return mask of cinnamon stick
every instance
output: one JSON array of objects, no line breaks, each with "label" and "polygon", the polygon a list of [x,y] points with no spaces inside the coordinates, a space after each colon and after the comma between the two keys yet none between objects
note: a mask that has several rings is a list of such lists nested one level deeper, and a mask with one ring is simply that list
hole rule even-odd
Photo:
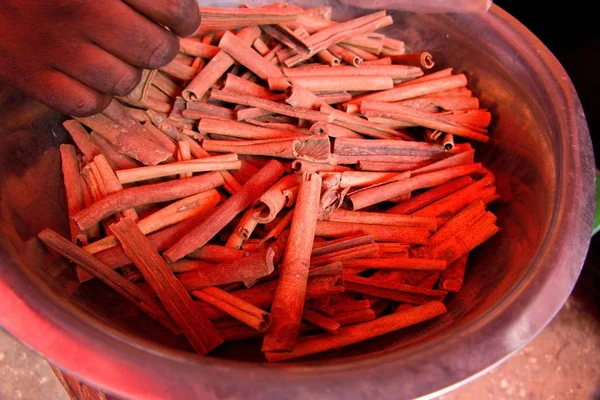
[{"label": "cinnamon stick", "polygon": [[49,229],[45,229],[37,235],[45,245],[56,251],[71,261],[75,263],[89,274],[99,278],[127,300],[137,306],[151,317],[156,320],[175,333],[178,333],[178,329],[173,323],[171,319],[166,313],[163,308],[152,296],[148,296],[135,285],[103,263],[71,243],[55,232]]},{"label": "cinnamon stick", "polygon": [[97,114],[91,117],[75,118],[80,122],[87,126],[101,135],[121,152],[147,165],[155,165],[166,160],[170,157],[169,153],[160,147],[157,143],[128,130],[111,119],[101,114]]},{"label": "cinnamon stick", "polygon": [[338,251],[325,254],[311,258],[311,265],[316,265],[314,266],[329,264],[335,262],[342,262],[348,260],[353,260],[359,258],[373,257],[379,254],[379,246],[375,243],[371,243],[351,248],[343,249]]},{"label": "cinnamon stick", "polygon": [[464,255],[452,263],[441,273],[440,280],[438,284],[438,288],[450,292],[459,292],[463,285],[464,278],[468,256],[468,254]]},{"label": "cinnamon stick", "polygon": [[231,121],[224,121],[216,119],[207,118],[203,118],[198,125],[198,130],[202,133],[216,134],[247,139],[275,139],[297,137],[297,133],[291,132],[286,130],[272,129],[262,127],[243,122]]},{"label": "cinnamon stick", "polygon": [[176,59],[174,59],[166,65],[160,67],[159,70],[173,77],[186,81],[193,79],[197,72],[196,68],[194,68],[183,63]]},{"label": "cinnamon stick", "polygon": [[198,57],[209,59],[213,58],[220,51],[218,47],[206,44],[196,39],[192,38],[180,38],[179,42],[180,46],[180,52],[193,56]]},{"label": "cinnamon stick", "polygon": [[234,229],[226,243],[225,246],[231,248],[240,249],[244,243],[244,241],[248,240],[252,234],[258,223],[257,219],[255,217],[255,210],[248,208]]},{"label": "cinnamon stick", "polygon": [[407,65],[420,67],[426,69],[431,69],[435,64],[433,60],[433,56],[427,52],[420,53],[412,53],[400,55],[395,55],[389,56],[395,64]]},{"label": "cinnamon stick", "polygon": [[472,203],[479,199],[483,200],[490,196],[492,201],[497,199],[496,189],[493,185],[493,178],[485,177],[461,189],[452,194],[429,205],[417,211],[414,215],[439,217],[452,215],[460,211]]},{"label": "cinnamon stick", "polygon": [[280,69],[271,63],[267,61],[233,34],[229,32],[225,32],[219,44],[219,47],[239,63],[247,68],[264,80],[268,80],[270,78],[275,78],[283,75]]},{"label": "cinnamon stick", "polygon": [[417,324],[444,314],[446,312],[446,308],[442,302],[431,302],[421,306],[415,307],[367,322],[360,324],[338,329],[335,335],[321,335],[304,338],[299,341],[292,352],[286,353],[266,353],[267,360],[272,362],[277,361],[282,361],[328,351],[374,338],[403,328],[408,326]]},{"label": "cinnamon stick", "polygon": [[63,183],[65,190],[67,205],[67,210],[69,218],[71,240],[74,244],[80,241],[87,244],[87,238],[71,218],[84,207],[83,191],[81,185],[81,179],[79,173],[78,162],[76,156],[76,151],[74,147],[70,145],[62,144],[59,149],[61,156],[61,165],[63,177]]},{"label": "cinnamon stick", "polygon": [[260,197],[253,206],[254,211],[253,215],[254,215],[258,223],[265,224],[274,220],[277,215],[283,208],[289,200],[284,192],[285,190],[298,185],[298,178],[293,175],[286,175],[263,194]]},{"label": "cinnamon stick", "polygon": [[372,236],[375,241],[380,241],[401,243],[410,244],[424,244],[430,236],[429,231],[424,228],[402,227],[379,225],[373,225],[361,223],[331,222],[332,221],[317,221],[316,236],[337,238],[361,234],[368,234]]},{"label": "cinnamon stick", "polygon": [[443,152],[443,147],[436,144],[429,143],[386,140],[371,140],[365,141],[360,139],[344,138],[335,139],[333,150],[335,154],[342,155],[353,155],[351,156],[362,155],[366,156],[375,155],[426,155],[439,154]]},{"label": "cinnamon stick", "polygon": [[210,287],[194,291],[194,296],[199,299],[225,312],[237,320],[260,332],[265,332],[271,324],[271,319],[268,313],[252,305],[229,293],[214,287]]},{"label": "cinnamon stick", "polygon": [[[206,216],[220,201],[220,196],[216,190],[211,189],[183,199],[175,202],[139,221],[137,225],[144,236],[192,217]],[[93,254],[115,247],[120,243],[112,234],[83,247],[86,252]]]},{"label": "cinnamon stick", "polygon": [[441,115],[432,114],[400,105],[396,103],[392,104],[387,103],[362,100],[360,109],[362,113],[367,116],[374,116],[394,119],[411,123],[421,126],[442,131],[481,142],[487,142],[490,138],[486,135],[487,130],[480,128],[476,126],[458,122]]},{"label": "cinnamon stick", "polygon": [[82,210],[75,214],[73,218],[81,229],[85,230],[107,217],[113,214],[136,206],[173,200],[178,198],[185,197],[218,187],[223,184],[223,178],[216,172],[212,172],[206,174],[186,179],[166,182],[137,187],[129,188],[109,195],[101,200]]},{"label": "cinnamon stick", "polygon": [[[270,91],[284,91],[292,85],[299,85],[313,92],[357,91],[375,91],[388,89],[393,87],[393,78],[383,75],[362,75],[346,76],[339,74],[333,74],[331,75],[301,76],[273,78],[268,79]],[[309,70],[318,72],[326,68],[305,68]],[[364,68],[347,67],[361,72]],[[339,69],[344,67],[330,68],[335,72]]]},{"label": "cinnamon stick", "polygon": [[486,213],[485,206],[482,200],[477,200],[455,216],[442,226],[439,231],[432,235],[432,236],[428,242],[429,245],[435,245],[449,239],[453,236],[459,233],[471,224],[475,223],[480,218]]},{"label": "cinnamon stick", "polygon": [[211,93],[211,99],[219,100],[258,108],[272,112],[297,118],[307,119],[313,121],[320,121],[333,122],[333,117],[329,114],[308,109],[296,108],[272,101],[256,97],[218,90],[213,90]]},{"label": "cinnamon stick", "polygon": [[380,279],[362,277],[345,272],[344,275],[344,282],[346,290],[375,297],[414,304],[424,304],[430,301],[442,300],[447,293],[446,291],[429,289],[399,283],[393,280],[388,280],[384,282]]},{"label": "cinnamon stick", "polygon": [[[391,66],[381,65],[364,65],[359,68],[348,66],[341,66],[334,68],[309,67],[287,68],[282,70],[283,74],[294,82],[310,90],[312,90],[299,78],[318,77],[330,77],[333,79],[352,77],[386,77],[394,79],[408,79],[422,76],[423,73],[420,68],[403,65],[395,65]],[[269,82],[269,86],[281,87],[279,83],[279,79],[274,79]],[[270,90],[283,90],[281,89],[272,89]],[[369,90],[378,90],[376,89],[366,89]],[[298,81],[294,80],[298,77]]]},{"label": "cinnamon stick", "polygon": [[385,172],[373,172],[351,171],[346,171],[342,172],[320,172],[319,174],[325,179],[335,177],[339,182],[339,188],[349,188],[366,187],[398,180],[408,178],[410,174],[405,173]]},{"label": "cinnamon stick", "polygon": [[346,63],[355,67],[359,66],[363,63],[363,59],[356,54],[344,48],[340,47],[336,45],[332,45],[328,49],[333,55]]},{"label": "cinnamon stick", "polygon": [[152,287],[171,316],[195,349],[200,354],[205,354],[223,342],[223,338],[197,305],[193,301],[189,295],[175,277],[164,261],[151,245],[132,220],[125,218],[112,227],[113,232],[122,244],[124,251],[144,276],[146,280]]},{"label": "cinnamon stick", "polygon": [[443,159],[422,167],[415,169],[411,171],[411,176],[414,176],[425,173],[439,171],[447,168],[459,166],[464,165],[470,165],[474,163],[474,150],[468,150],[470,151],[461,152],[454,155],[450,157]]},{"label": "cinnamon stick", "polygon": [[407,258],[409,257],[387,257],[383,258],[366,258],[342,261],[343,268],[365,269],[383,269],[414,270],[437,271],[442,271],[446,268],[447,264],[445,260],[435,259]]},{"label": "cinnamon stick", "polygon": [[273,93],[268,89],[250,81],[229,73],[226,78],[224,82],[223,90],[230,92],[233,92],[261,98],[269,98],[273,96]]},{"label": "cinnamon stick", "polygon": [[332,316],[332,319],[340,324],[340,325],[345,326],[353,324],[371,321],[375,319],[376,315],[374,311],[370,309],[361,309],[348,311],[336,313]]},{"label": "cinnamon stick", "polygon": [[194,173],[201,172],[239,169],[241,165],[235,154],[228,154],[193,160],[176,162],[166,164],[129,169],[116,171],[116,174],[121,184],[125,184],[185,173]]},{"label": "cinnamon stick", "polygon": [[253,140],[237,140],[233,141],[225,140],[214,140],[208,139],[203,141],[203,148],[207,151],[215,152],[238,153],[236,154],[267,156],[310,161],[315,162],[328,162],[330,153],[330,144],[327,137],[304,136],[298,136],[294,138],[271,139]]},{"label": "cinnamon stick", "polygon": [[430,231],[435,232],[437,228],[437,219],[433,217],[424,217],[408,215],[397,215],[382,213],[352,211],[339,209],[329,213],[327,216],[321,219],[329,221],[367,224],[382,225],[388,225],[402,227],[419,227],[428,229]]},{"label": "cinnamon stick", "polygon": [[354,210],[357,210],[414,190],[419,189],[437,186],[455,178],[481,172],[481,164],[474,164],[472,165],[454,167],[439,171],[424,174],[389,183],[375,188],[358,192],[349,196],[350,201]]},{"label": "cinnamon stick", "polygon": [[337,322],[320,314],[319,313],[306,308],[304,308],[302,314],[302,319],[310,324],[327,332],[331,333],[335,333],[339,329],[341,325]]},{"label": "cinnamon stick", "polygon": [[[240,191],[231,197],[202,223],[188,233],[163,254],[170,261],[175,261],[198,248],[204,245],[238,214],[247,207],[254,201],[283,174],[284,170],[282,164],[274,160],[272,160],[247,182]],[[190,178],[185,180],[186,182],[196,178]]]},{"label": "cinnamon stick", "polygon": [[387,213],[404,214],[409,214],[420,209],[469,185],[474,180],[469,176],[464,176],[452,180],[446,183],[430,189],[399,204],[386,211]]},{"label": "cinnamon stick", "polygon": [[445,259],[448,263],[452,263],[484,242],[500,230],[495,224],[496,218],[492,213],[488,212],[474,223],[467,223],[462,226],[460,231],[454,236],[444,241],[423,249],[418,253],[427,257],[440,258]]},{"label": "cinnamon stick", "polygon": [[207,244],[191,253],[188,256],[195,259],[209,262],[214,263],[218,263],[231,262],[247,256],[250,254],[241,250],[236,249],[232,249],[227,247],[211,244]]},{"label": "cinnamon stick", "polygon": [[102,152],[110,163],[112,168],[117,169],[123,169],[134,168],[140,166],[141,164],[135,160],[121,153],[107,140],[96,132],[92,131],[89,136],[92,141],[100,148]]},{"label": "cinnamon stick", "polygon": [[202,18],[201,25],[195,34],[196,36],[217,31],[220,31],[255,25],[282,24],[295,21],[297,17],[304,11],[300,8],[291,5],[284,8],[235,8],[213,7],[200,7]]},{"label": "cinnamon stick", "polygon": [[[234,59],[225,52],[219,51],[211,60],[194,78],[182,91],[183,98],[187,101],[199,101],[216,81],[235,63]],[[244,42],[245,45],[250,45],[260,34],[260,29],[254,26],[250,26],[242,29],[238,32],[237,37]],[[204,15],[204,22],[206,15]]]},{"label": "cinnamon stick", "polygon": [[343,250],[350,249],[355,247],[364,245],[373,244],[374,240],[372,236],[368,235],[357,235],[343,238],[326,242],[322,242],[322,244],[318,246],[314,243],[311,255],[313,257],[318,257],[324,255],[334,253]]},{"label": "cinnamon stick", "polygon": [[298,54],[287,59],[284,62],[286,66],[291,67],[307,59],[321,50],[327,49],[332,45],[346,40],[350,38],[371,32],[389,25],[393,22],[391,17],[385,15],[385,11],[381,11],[376,13],[341,23],[334,24],[315,33],[304,41],[313,49],[306,55]]},{"label": "cinnamon stick", "polygon": [[68,132],[79,149],[88,160],[93,160],[94,157],[103,151],[91,140],[90,136],[83,126],[79,122],[75,120],[69,120],[64,122],[63,121],[63,126]]},{"label": "cinnamon stick", "polygon": [[420,80],[411,81],[398,84],[392,89],[359,97],[353,100],[348,104],[359,104],[363,101],[394,102],[435,93],[446,90],[464,87],[467,85],[467,79],[464,74],[454,75],[449,75],[443,76],[436,79],[431,79],[433,74],[429,75],[428,79],[420,78]]},{"label": "cinnamon stick", "polygon": [[301,183],[289,237],[271,311],[273,322],[270,329],[266,332],[262,347],[263,351],[271,352],[276,351],[289,351],[293,348],[298,336],[305,298],[312,242],[311,238],[314,237],[321,189],[321,179],[319,175],[312,173],[306,173]]}]

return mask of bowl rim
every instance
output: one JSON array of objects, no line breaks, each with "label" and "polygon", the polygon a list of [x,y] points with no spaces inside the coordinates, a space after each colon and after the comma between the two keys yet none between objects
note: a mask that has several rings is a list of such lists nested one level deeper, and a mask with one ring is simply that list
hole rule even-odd
[{"label": "bowl rim", "polygon": [[[595,202],[595,167],[588,127],[575,89],[560,63],[534,35],[509,14],[494,5],[485,19],[497,29],[510,29],[528,62],[539,64],[547,73],[539,78],[552,93],[554,102],[568,102],[575,113],[564,115],[569,128],[560,139],[556,165],[557,181],[556,210],[551,227],[544,239],[547,252],[535,255],[530,272],[493,307],[463,327],[463,334],[433,342],[426,340],[411,347],[359,360],[317,367],[299,364],[277,368],[264,364],[252,364],[198,357],[190,353],[169,349],[108,327],[72,306],[62,303],[48,290],[35,285],[36,278],[23,271],[9,255],[0,249],[0,325],[28,346],[68,373],[107,392],[129,398],[186,398],[192,395],[204,398],[241,397],[295,397],[318,393],[321,398],[393,398],[434,397],[478,376],[509,357],[535,337],[559,311],[571,292],[582,267],[591,236]],[[553,274],[552,278],[539,279],[539,273],[550,268]],[[435,365],[422,363],[428,356],[435,356]],[[580,194],[578,201],[571,201],[573,193]],[[529,306],[523,309],[524,298]],[[567,180],[563,171],[570,172]],[[457,364],[459,357],[465,360]]]}]

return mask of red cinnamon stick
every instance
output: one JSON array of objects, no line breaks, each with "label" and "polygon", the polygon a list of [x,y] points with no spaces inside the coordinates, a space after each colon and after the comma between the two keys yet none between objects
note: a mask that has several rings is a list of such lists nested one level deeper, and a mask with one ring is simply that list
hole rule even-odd
[{"label": "red cinnamon stick", "polygon": [[322,335],[304,338],[299,341],[292,352],[286,353],[266,353],[267,361],[281,361],[327,351],[353,344],[401,329],[408,326],[417,324],[436,317],[446,312],[446,307],[440,302],[432,302],[421,306],[415,307],[380,318],[373,321],[348,327],[340,328],[335,335]]},{"label": "red cinnamon stick", "polygon": [[184,334],[198,353],[205,354],[223,342],[223,339],[212,324],[193,301],[189,295],[173,275],[171,271],[164,261],[151,245],[132,220],[125,218],[112,227],[113,232],[122,244],[125,252],[144,276],[146,280],[152,287],[173,319],[182,330]]},{"label": "red cinnamon stick", "polygon": [[383,225],[375,225],[356,223],[335,222],[327,221],[317,221],[316,235],[326,237],[338,238],[360,234],[367,234],[372,236],[375,241],[381,241],[411,244],[425,244],[430,234],[428,230],[424,228],[385,226]]},{"label": "red cinnamon stick", "polygon": [[289,351],[293,348],[298,336],[305,298],[312,242],[310,239],[314,237],[321,190],[321,179],[319,175],[312,173],[306,173],[301,182],[290,233],[271,311],[273,322],[271,327],[266,333],[262,348],[265,352],[282,351]]},{"label": "red cinnamon stick", "polygon": [[[282,164],[274,160],[272,160],[247,182],[240,191],[231,197],[202,223],[188,233],[163,254],[170,261],[175,261],[198,248],[204,245],[213,237],[228,223],[260,196],[264,191],[283,175],[284,170]],[[188,178],[186,182],[190,180],[196,178]]]},{"label": "red cinnamon stick", "polygon": [[223,182],[222,178],[216,171],[202,175],[182,180],[172,181],[125,189],[121,191],[111,194],[101,200],[82,210],[75,214],[73,218],[81,229],[87,229],[97,223],[101,220],[113,214],[136,206],[166,201],[188,196],[220,186]]}]

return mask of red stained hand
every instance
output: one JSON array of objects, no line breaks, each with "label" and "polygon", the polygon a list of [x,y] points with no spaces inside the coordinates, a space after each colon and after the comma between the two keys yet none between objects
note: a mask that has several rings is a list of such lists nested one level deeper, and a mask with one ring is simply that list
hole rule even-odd
[{"label": "red stained hand", "polygon": [[109,103],[113,95],[124,96],[134,89],[138,82],[143,68],[157,68],[171,61],[178,51],[178,36],[190,35],[198,28],[200,20],[199,9],[195,0],[119,0],[97,1],[73,0],[1,0],[0,5],[0,17],[3,22],[0,26],[0,82],[17,88],[66,114],[77,116],[91,115],[104,109]]}]

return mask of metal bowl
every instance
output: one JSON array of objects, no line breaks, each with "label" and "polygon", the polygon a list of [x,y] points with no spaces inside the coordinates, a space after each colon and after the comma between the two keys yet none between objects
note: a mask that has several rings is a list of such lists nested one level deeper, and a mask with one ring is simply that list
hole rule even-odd
[{"label": "metal bowl", "polygon": [[[272,365],[248,361],[250,344],[228,345],[210,357],[201,358],[177,349],[182,344],[127,308],[101,284],[90,282],[77,288],[69,268],[51,259],[36,263],[35,243],[24,243],[45,226],[67,233],[65,205],[57,146],[68,137],[60,124],[64,117],[6,88],[0,93],[0,244],[0,324],[8,331],[66,371],[110,393],[129,398],[364,398],[411,398],[437,394],[474,377],[513,354],[544,328],[565,302],[579,274],[592,232],[595,184],[593,154],[585,118],[576,93],[566,73],[548,49],[521,24],[496,6],[487,14],[414,15],[391,11],[397,23],[385,33],[404,39],[409,47],[432,51],[439,66],[449,65],[469,74],[471,87],[494,116],[490,142],[478,150],[480,160],[497,175],[503,202],[495,206],[502,232],[472,254],[463,291],[449,298],[446,317],[302,362]],[[348,18],[366,11],[335,2],[334,17]]]}]

